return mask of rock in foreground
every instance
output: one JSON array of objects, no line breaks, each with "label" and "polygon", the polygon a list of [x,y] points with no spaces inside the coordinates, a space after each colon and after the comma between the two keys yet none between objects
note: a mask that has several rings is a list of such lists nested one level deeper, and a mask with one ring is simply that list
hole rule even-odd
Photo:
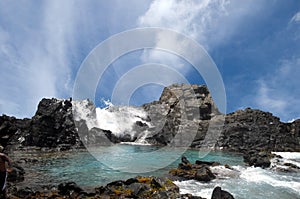
[{"label": "rock in foreground", "polygon": [[58,185],[58,187],[44,187],[44,191],[34,191],[29,188],[18,190],[9,194],[11,198],[52,198],[91,198],[105,198],[109,199],[128,198],[145,198],[153,199],[151,198],[163,199],[161,198],[169,199],[173,199],[180,198],[179,188],[170,180],[166,178],[150,177],[145,177],[140,176],[123,181],[122,180],[111,182],[105,186],[97,187],[94,192],[89,193],[85,191],[80,187],[73,182],[63,183]]}]

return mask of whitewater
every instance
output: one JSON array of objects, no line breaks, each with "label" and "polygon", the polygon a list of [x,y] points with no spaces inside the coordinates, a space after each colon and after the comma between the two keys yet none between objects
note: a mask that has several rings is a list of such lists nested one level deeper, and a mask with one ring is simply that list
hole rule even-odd
[{"label": "whitewater", "polygon": [[[273,152],[283,158],[273,158],[269,169],[264,169],[245,166],[240,156],[230,155],[231,153],[221,152],[216,156],[216,152],[212,152],[203,158],[203,160],[211,161],[212,160],[220,162],[223,164],[229,164],[234,169],[228,169],[223,166],[213,167],[212,171],[217,174],[217,178],[209,183],[202,183],[194,180],[184,181],[175,181],[175,185],[179,186],[181,194],[190,193],[194,195],[203,197],[210,198],[214,187],[219,186],[233,194],[236,199],[250,199],[248,198],[263,199],[269,198],[276,199],[291,199],[300,198],[300,172],[283,172],[284,169],[288,169],[286,162],[300,167],[300,153],[284,152]],[[146,138],[148,134],[147,130],[138,135],[133,126],[138,122],[144,123],[150,127],[153,125],[149,120],[147,113],[141,107],[123,106],[117,106],[107,103],[107,107],[103,108],[95,108],[95,118],[91,119],[91,113],[86,110],[88,103],[86,101],[76,105],[78,115],[86,120],[90,129],[94,127],[106,130],[110,130],[114,135],[119,136],[129,135],[132,138],[137,136],[136,142],[127,142],[128,146],[115,146],[108,152],[99,155],[107,161],[111,165],[110,169],[104,169],[100,172],[114,173],[114,177],[107,177],[110,179],[122,179],[129,176],[117,171],[113,169],[115,164],[117,169],[119,163],[124,167],[133,167],[139,165],[132,165],[131,161],[126,162],[122,161],[125,154],[144,153],[148,150],[151,151],[158,149],[153,146],[147,146]],[[155,172],[146,173],[145,175],[166,175],[171,167],[176,169],[179,159],[165,168]],[[155,168],[160,162],[160,158],[147,159],[141,155],[141,160],[139,164],[144,163]],[[199,159],[201,151],[193,150],[189,150],[184,154],[192,161]],[[161,159],[172,154],[172,149],[167,152],[161,152]],[[106,180],[98,180],[93,179],[92,182],[102,183]],[[146,145],[144,146],[135,146],[137,145]],[[104,176],[110,175],[106,173]]]}]

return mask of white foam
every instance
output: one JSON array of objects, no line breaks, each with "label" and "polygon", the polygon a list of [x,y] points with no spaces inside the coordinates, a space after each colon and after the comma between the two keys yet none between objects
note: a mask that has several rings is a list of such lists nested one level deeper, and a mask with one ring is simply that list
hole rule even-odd
[{"label": "white foam", "polygon": [[186,181],[174,181],[174,182],[180,189],[180,194],[185,194],[190,193],[194,195],[195,196],[200,196],[206,198],[211,198],[212,193],[213,189],[213,185],[211,184],[204,184],[200,182],[193,180],[188,180]]},{"label": "white foam", "polygon": [[89,105],[90,102],[87,100],[83,100],[81,101],[72,101],[73,111],[73,116],[76,121],[85,120],[87,127],[90,129],[94,127],[97,127],[97,120],[93,116],[92,110],[88,109]]},{"label": "white foam", "polygon": [[143,146],[148,146],[152,144],[147,143],[132,142],[122,142],[119,144],[130,145]]},{"label": "white foam", "polygon": [[280,156],[286,159],[295,159],[299,160],[298,159],[300,160],[300,152],[272,152],[272,153]]},{"label": "white foam", "polygon": [[211,171],[215,174],[216,174],[217,178],[225,179],[232,178],[237,178],[240,174],[239,170],[232,168],[234,169],[230,169],[223,167],[225,166],[213,166],[215,167],[210,167]]},{"label": "white foam", "polygon": [[248,182],[261,183],[261,184],[266,183],[274,187],[282,187],[290,189],[300,194],[300,182],[293,181],[292,178],[288,178],[287,176],[284,178],[275,173],[270,170],[266,170],[258,167],[256,168],[252,167],[248,167],[241,170],[241,174],[240,177]]},{"label": "white foam", "polygon": [[[135,133],[133,129],[134,124],[138,121],[145,123],[147,116],[146,112],[142,109],[138,107],[122,106],[110,106],[106,108],[96,108],[97,119],[98,123],[98,127],[102,129],[109,130],[114,134],[117,136],[122,136],[120,135],[128,134],[132,136],[133,137]],[[148,123],[146,122],[148,126],[149,124]]]}]

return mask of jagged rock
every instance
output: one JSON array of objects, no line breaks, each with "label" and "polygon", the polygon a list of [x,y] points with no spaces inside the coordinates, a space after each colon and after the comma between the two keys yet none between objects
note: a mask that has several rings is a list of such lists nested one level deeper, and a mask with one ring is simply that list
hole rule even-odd
[{"label": "jagged rock", "polygon": [[58,148],[62,145],[62,149],[68,149],[72,147],[83,147],[77,133],[75,127],[73,120],[71,99],[69,100],[60,100],[52,98],[53,99],[42,99],[38,106],[37,113],[30,119],[25,119],[21,120],[10,117],[4,116],[0,117],[0,135],[9,135],[3,144],[4,146],[8,145],[11,150],[14,150],[21,147],[26,146],[32,146],[54,148]]},{"label": "jagged rock", "polygon": [[234,197],[230,193],[226,191],[221,189],[221,187],[215,187],[213,191],[211,199],[234,199]]},{"label": "jagged rock", "polygon": [[195,146],[199,145],[199,141],[204,139],[208,126],[208,121],[213,117],[220,114],[206,86],[179,84],[174,84],[164,89],[160,98],[158,101],[143,105],[150,119],[151,123],[155,125],[155,127],[147,130],[151,132],[147,139],[148,142],[156,144],[179,146]]}]

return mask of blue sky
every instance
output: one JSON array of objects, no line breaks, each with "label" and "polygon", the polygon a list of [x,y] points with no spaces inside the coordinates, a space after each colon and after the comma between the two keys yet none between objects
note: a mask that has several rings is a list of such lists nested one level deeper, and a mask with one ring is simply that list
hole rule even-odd
[{"label": "blue sky", "polygon": [[[202,0],[194,1],[186,0],[182,1],[174,0],[131,0],[126,2],[121,0],[101,1],[92,0],[80,1],[73,0],[23,1],[0,0],[0,105],[0,114],[14,115],[18,117],[31,117],[35,113],[38,102],[44,97],[67,98],[71,96],[76,75],[81,64],[90,51],[102,41],[115,34],[129,29],[141,27],[160,27],[172,29],[188,36],[203,45],[218,67],[223,78],[227,97],[227,112],[248,107],[256,108],[271,112],[283,121],[287,121],[300,117],[300,15],[300,0],[282,0]],[[192,66],[175,56],[158,51],[144,52],[132,52],[115,61],[109,68],[99,83],[95,97],[109,99],[115,84],[123,73],[137,65],[150,62],[154,62],[168,65],[185,75],[190,83],[204,84],[202,78],[194,74]],[[131,104],[141,104],[158,98],[163,86],[151,84],[137,90],[131,98]],[[96,104],[101,105],[97,100]]]}]

